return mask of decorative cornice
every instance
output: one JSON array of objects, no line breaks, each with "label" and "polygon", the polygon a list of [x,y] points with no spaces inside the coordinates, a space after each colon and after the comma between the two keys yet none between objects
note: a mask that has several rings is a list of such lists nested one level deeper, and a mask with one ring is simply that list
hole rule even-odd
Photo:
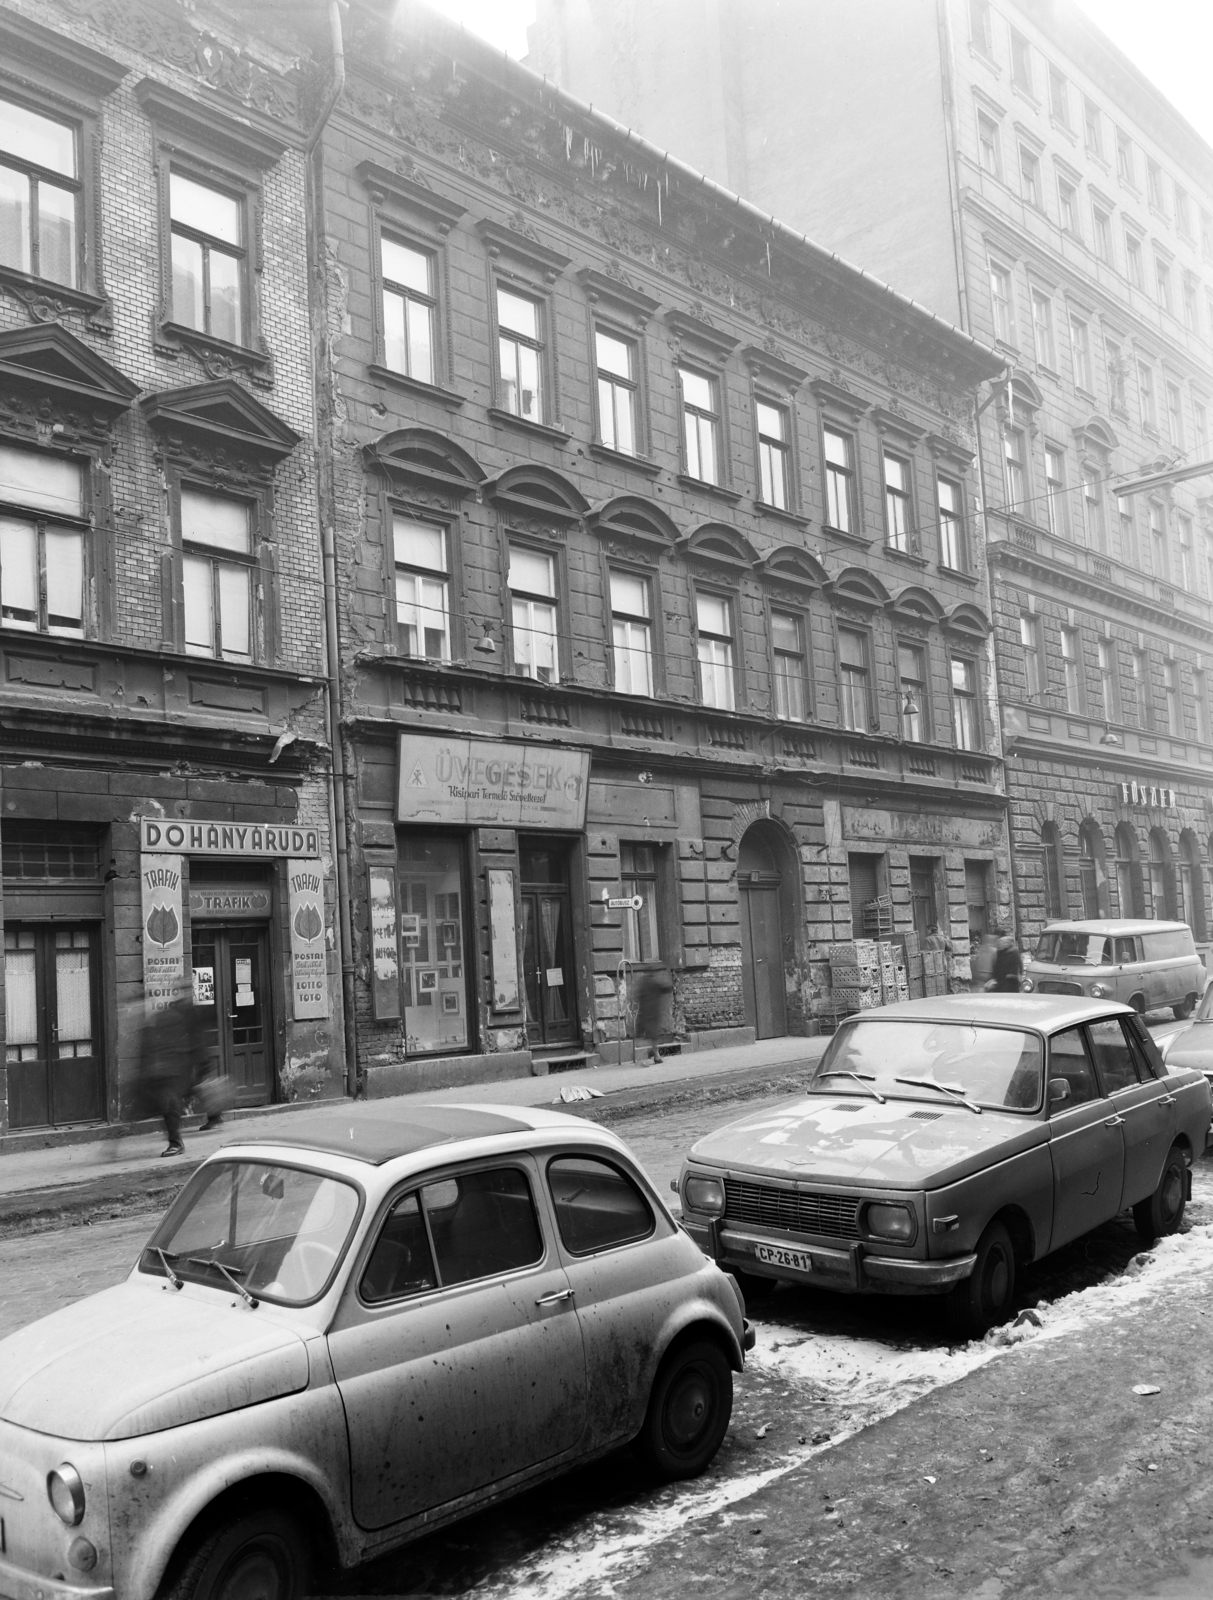
[{"label": "decorative cornice", "polygon": [[874,407],[869,414],[881,432],[899,435],[903,440],[913,444],[922,439],[926,430],[922,427],[913,423],[909,419],[898,413],[881,407]]},{"label": "decorative cornice", "polygon": [[713,352],[720,359],[726,357],[740,342],[738,338],[722,332],[700,316],[673,309],[665,312],[664,319],[668,326],[679,336]]},{"label": "decorative cornice", "polygon": [[8,9],[0,9],[0,58],[8,68],[28,65],[98,99],[111,93],[128,73],[129,68],[107,55]]},{"label": "decorative cornice", "polygon": [[502,225],[490,219],[483,219],[476,224],[476,229],[491,257],[506,255],[522,262],[541,273],[547,282],[553,282],[570,263],[571,258],[545,245],[520,211],[515,216],[515,225]]},{"label": "decorative cornice", "polygon": [[168,142],[179,139],[259,173],[274,165],[290,145],[280,129],[265,122],[254,123],[234,115],[216,104],[183,94],[151,78],[144,78],[135,87],[136,100]]},{"label": "decorative cornice", "polygon": [[746,345],[739,354],[755,376],[763,376],[771,378],[791,392],[799,388],[808,377],[808,372],[785,358],[774,349],[755,345]]},{"label": "decorative cornice", "polygon": [[424,217],[444,236],[466,212],[466,207],[435,192],[421,180],[420,170],[414,167],[412,177],[389,169],[371,161],[362,161],[355,168],[355,173],[375,205],[390,200]]},{"label": "decorative cornice", "polygon": [[859,397],[840,383],[820,378],[812,381],[808,386],[821,405],[845,412],[856,420],[870,409],[870,402]]}]

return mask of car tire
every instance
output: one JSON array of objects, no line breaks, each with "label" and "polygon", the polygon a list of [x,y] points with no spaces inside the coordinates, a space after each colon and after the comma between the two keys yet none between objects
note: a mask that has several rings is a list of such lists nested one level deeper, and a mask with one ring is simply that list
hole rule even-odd
[{"label": "car tire", "polygon": [[300,1600],[308,1593],[311,1564],[309,1546],[295,1520],[282,1511],[268,1509],[235,1515],[232,1521],[211,1526],[193,1543],[157,1593],[157,1600],[243,1600],[253,1594],[261,1600]]},{"label": "car tire", "polygon": [[1143,994],[1137,993],[1129,997],[1128,1003],[1133,1010],[1139,1015],[1144,1015],[1146,1010],[1145,1000]]},{"label": "car tire", "polygon": [[1187,1189],[1187,1158],[1179,1144],[1172,1146],[1164,1163],[1158,1186],[1150,1196],[1134,1205],[1133,1218],[1140,1239],[1148,1246],[1159,1238],[1178,1231],[1185,1213]]},{"label": "car tire", "polygon": [[653,1385],[644,1424],[637,1441],[642,1456],[655,1474],[666,1480],[688,1479],[701,1474],[714,1458],[728,1428],[733,1402],[732,1372],[728,1360],[718,1344],[706,1339],[692,1341],[678,1347],[663,1360]]},{"label": "car tire", "polygon": [[954,1331],[968,1338],[977,1338],[1009,1319],[1015,1290],[1016,1266],[1014,1250],[1010,1235],[1001,1223],[993,1222],[986,1228],[978,1242],[974,1267],[969,1277],[955,1285],[948,1295],[949,1320]]},{"label": "car tire", "polygon": [[1183,1002],[1174,1004],[1172,1008],[1175,1019],[1183,1021],[1191,1016],[1197,1004],[1197,995],[1189,994]]},{"label": "car tire", "polygon": [[732,1267],[726,1268],[737,1281],[747,1305],[754,1301],[766,1299],[776,1289],[777,1280]]}]

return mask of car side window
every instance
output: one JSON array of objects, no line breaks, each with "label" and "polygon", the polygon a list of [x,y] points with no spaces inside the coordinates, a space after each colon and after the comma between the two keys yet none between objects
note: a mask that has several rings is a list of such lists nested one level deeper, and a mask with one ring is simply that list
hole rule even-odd
[{"label": "car side window", "polygon": [[1136,940],[1131,937],[1118,937],[1115,942],[1115,961],[1121,964],[1134,962],[1137,958],[1136,953]]},{"label": "car side window", "polygon": [[629,1177],[608,1162],[585,1156],[569,1156],[552,1159],[547,1170],[558,1226],[564,1246],[575,1255],[591,1254],[648,1237],[654,1231],[655,1219],[647,1201]]},{"label": "car side window", "polygon": [[[1050,1111],[1055,1112],[1099,1098],[1099,1094],[1080,1028],[1076,1027],[1052,1036],[1049,1049]],[[1059,1098],[1055,1097],[1054,1083],[1065,1082],[1069,1089]]]},{"label": "car side window", "polygon": [[527,1177],[519,1168],[492,1168],[460,1174],[425,1185],[421,1191],[422,1204],[429,1227],[441,1283],[445,1287],[477,1279],[512,1272],[540,1261],[544,1252],[542,1236]]},{"label": "car side window", "polygon": [[1124,1019],[1125,1025],[1132,1039],[1138,1055],[1142,1059],[1143,1067],[1141,1074],[1143,1081],[1148,1081],[1151,1077],[1161,1079],[1167,1075],[1167,1069],[1154,1039],[1139,1016],[1134,1015]]},{"label": "car side window", "polygon": [[1135,1057],[1119,1018],[1115,1017],[1088,1024],[1087,1033],[1099,1081],[1105,1094],[1136,1086],[1140,1081]]},{"label": "car side window", "polygon": [[396,1202],[386,1218],[360,1281],[359,1294],[364,1301],[375,1304],[419,1293],[437,1286],[430,1246],[416,1193],[406,1195]]}]

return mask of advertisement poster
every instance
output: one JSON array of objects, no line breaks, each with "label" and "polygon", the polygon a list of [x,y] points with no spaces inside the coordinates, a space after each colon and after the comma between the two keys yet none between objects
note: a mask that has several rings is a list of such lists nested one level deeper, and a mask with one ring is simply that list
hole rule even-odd
[{"label": "advertisement poster", "polygon": [[399,957],[397,943],[395,879],[394,868],[387,866],[368,866],[368,874],[372,951],[372,989],[374,1014],[377,1019],[400,1018],[400,1005]]},{"label": "advertisement poster", "polygon": [[288,865],[290,933],[294,1019],[298,1020],[326,1018],[329,1014],[322,876],[314,861],[290,860]]},{"label": "advertisement poster", "polygon": [[179,855],[142,854],[141,860],[143,974],[146,1005],[149,1011],[162,1009],[178,996],[184,987],[184,956],[182,910],[182,859]]}]

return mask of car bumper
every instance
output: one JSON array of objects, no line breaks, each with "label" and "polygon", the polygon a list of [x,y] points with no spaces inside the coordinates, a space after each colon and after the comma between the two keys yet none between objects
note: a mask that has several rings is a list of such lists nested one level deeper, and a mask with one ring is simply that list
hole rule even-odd
[{"label": "car bumper", "polygon": [[0,1600],[114,1600],[114,1589],[110,1586],[76,1584],[35,1574],[0,1557]]},{"label": "car bumper", "polygon": [[[727,1270],[730,1266],[746,1272],[853,1293],[939,1293],[971,1275],[976,1258],[974,1254],[928,1261],[872,1255],[861,1242],[842,1247],[767,1235],[715,1223],[702,1223],[683,1217],[683,1227],[706,1254]],[[782,1264],[776,1267],[763,1262],[758,1255],[759,1247],[772,1247],[804,1257],[805,1267]]]}]

